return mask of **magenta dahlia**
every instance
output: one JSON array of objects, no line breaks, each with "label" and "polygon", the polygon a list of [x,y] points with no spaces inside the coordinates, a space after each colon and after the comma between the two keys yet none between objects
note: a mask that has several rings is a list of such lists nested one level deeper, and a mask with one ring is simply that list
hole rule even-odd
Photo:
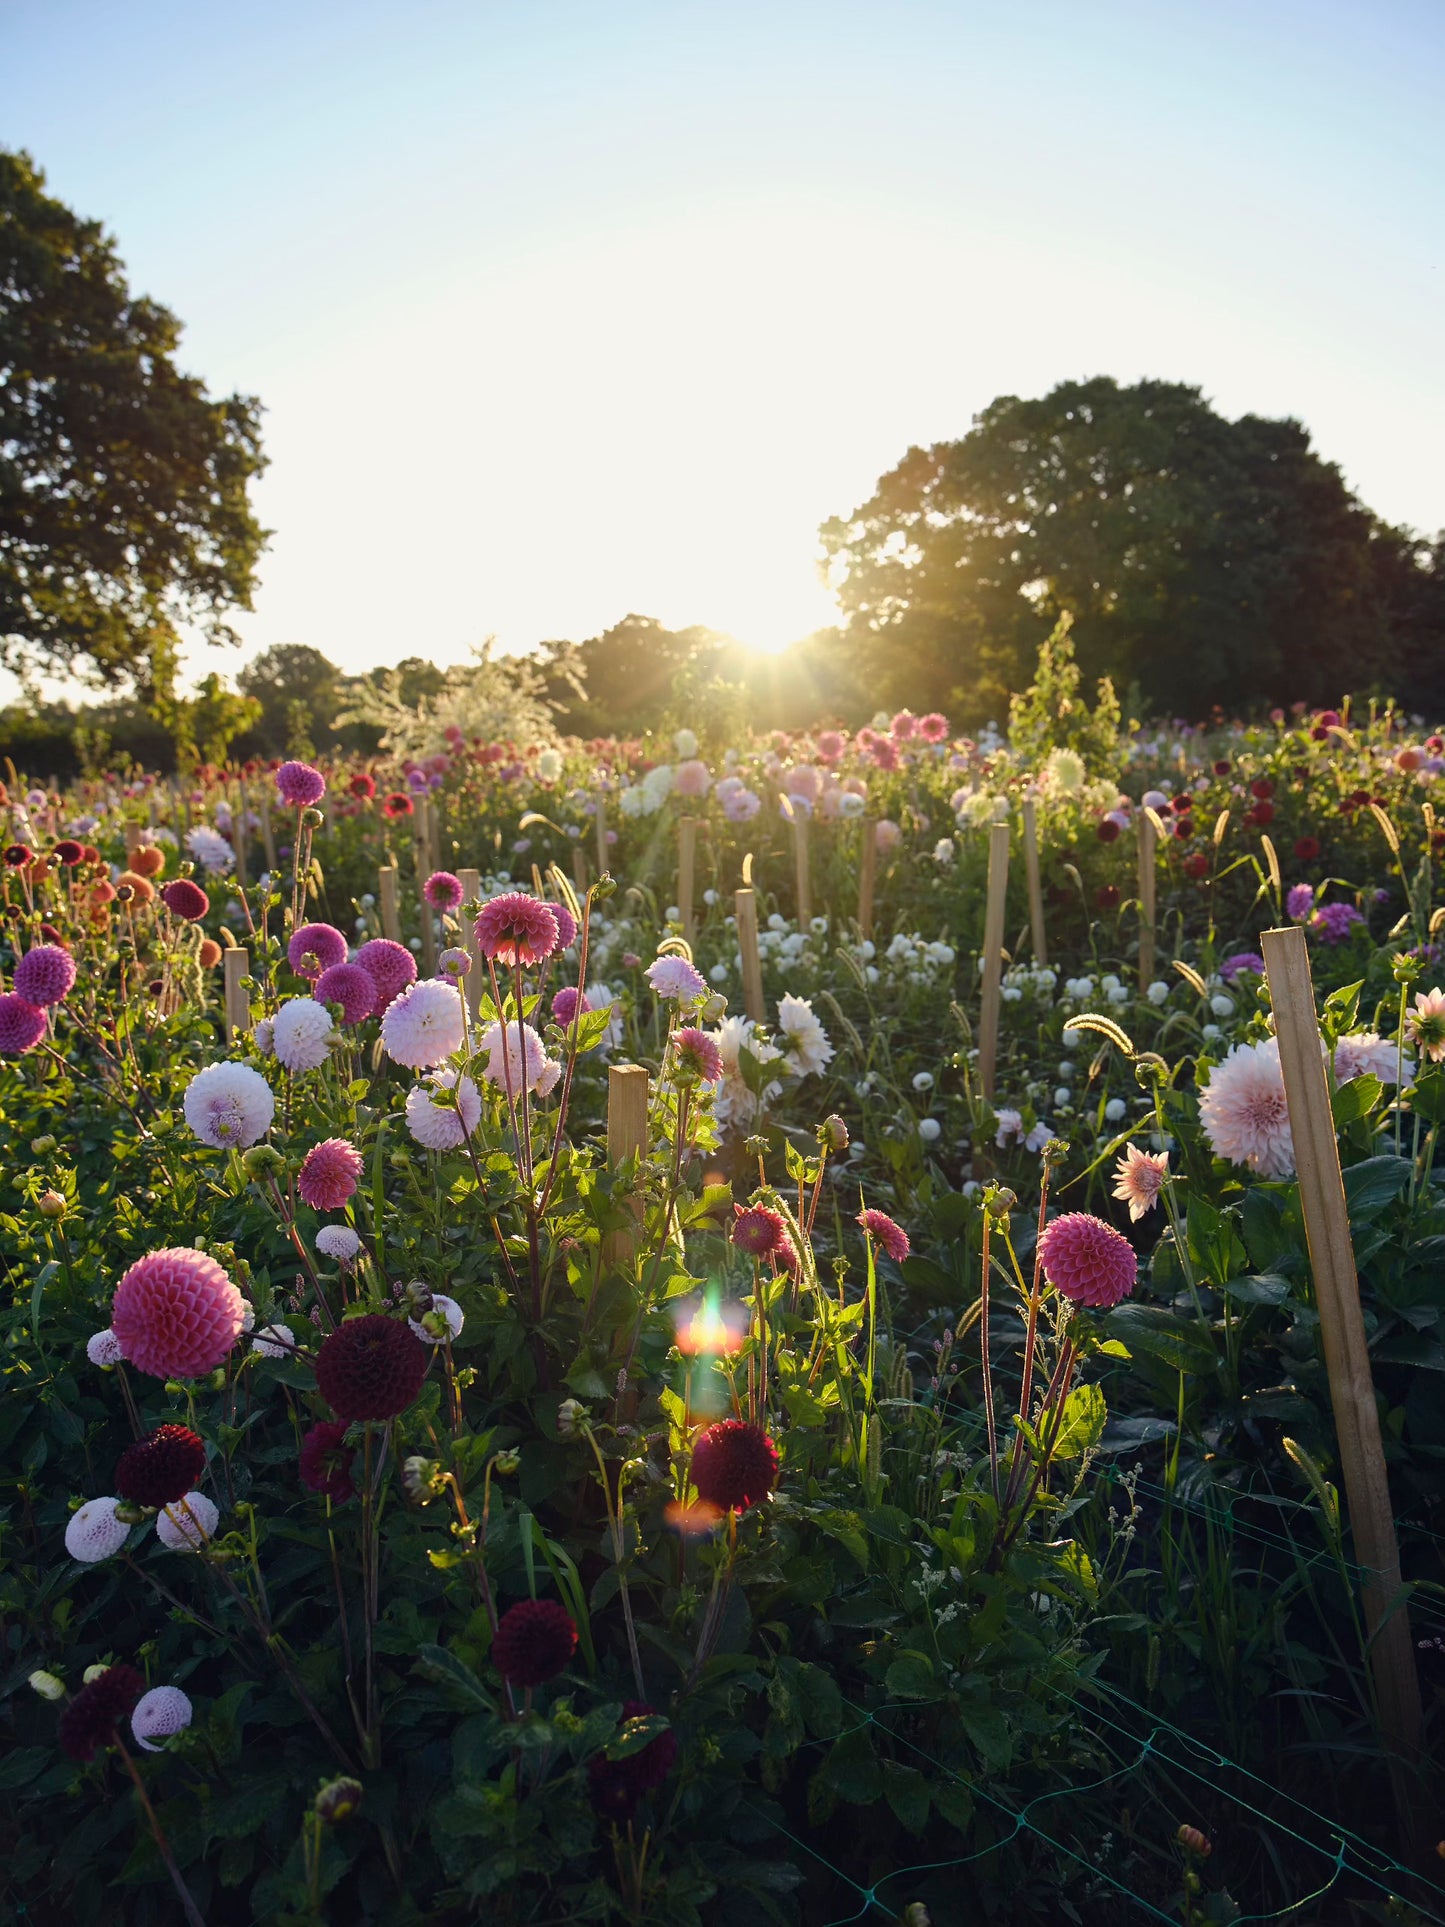
[{"label": "magenta dahlia", "polygon": [[376,999],[372,1013],[380,1017],[395,998],[417,978],[417,966],[412,954],[404,945],[389,939],[371,939],[359,948],[353,961],[371,976],[376,986]]},{"label": "magenta dahlia", "polygon": [[910,1243],[907,1233],[888,1215],[875,1209],[865,1209],[858,1214],[857,1221],[867,1234],[898,1264],[909,1256]]},{"label": "magenta dahlia", "polygon": [[325,794],[326,784],[321,772],[309,764],[296,760],[284,762],[275,773],[276,788],[282,802],[293,808],[303,808],[317,804]]},{"label": "magenta dahlia", "polygon": [[1098,1218],[1086,1213],[1067,1213],[1049,1222],[1040,1241],[1039,1253],[1046,1278],[1071,1303],[1097,1309],[1111,1308],[1131,1293],[1137,1278],[1137,1255],[1127,1238]]},{"label": "magenta dahlia", "polygon": [[77,973],[74,959],[62,945],[39,944],[17,960],[12,979],[14,992],[33,1005],[45,1007],[59,1003],[68,995],[75,982]]},{"label": "magenta dahlia", "polygon": [[364,1161],[359,1150],[345,1140],[333,1137],[314,1146],[305,1155],[297,1180],[297,1189],[304,1202],[319,1212],[338,1210],[355,1194]]},{"label": "magenta dahlia", "polygon": [[299,1473],[303,1484],[311,1491],[328,1496],[339,1504],[355,1496],[355,1486],[352,1474],[355,1452],[345,1444],[348,1424],[322,1420],[309,1428],[302,1440],[299,1457]]},{"label": "magenta dahlia", "polygon": [[495,898],[482,907],[475,922],[475,935],[478,946],[487,958],[505,965],[531,966],[542,962],[560,947],[560,927],[554,907],[522,892],[509,892]]},{"label": "magenta dahlia", "polygon": [[342,962],[325,968],[315,980],[313,995],[316,1002],[323,1004],[335,1004],[341,1007],[343,1025],[354,1026],[364,1021],[371,1013],[377,997],[377,987],[374,978],[360,965]]},{"label": "magenta dahlia", "polygon": [[552,911],[557,922],[559,934],[558,948],[565,951],[570,948],[575,941],[578,933],[577,921],[565,904],[549,902],[548,906]]},{"label": "magenta dahlia", "polygon": [[501,1616],[492,1647],[492,1658],[502,1676],[512,1685],[533,1688],[555,1677],[565,1669],[577,1645],[577,1627],[563,1606],[553,1599],[520,1601]]},{"label": "magenta dahlia", "polygon": [[161,1378],[195,1378],[214,1370],[227,1357],[242,1329],[244,1307],[240,1292],[217,1261],[195,1248],[179,1247],[152,1252],[133,1263],[119,1282],[113,1300],[111,1326],[127,1361],[142,1371]]},{"label": "magenta dahlia", "polygon": [[455,874],[439,870],[431,874],[424,883],[422,893],[425,901],[435,909],[446,912],[454,909],[462,902],[463,886]]},{"label": "magenta dahlia", "polygon": [[36,1047],[45,1035],[48,1021],[45,1009],[34,1004],[14,992],[0,993],[0,1055],[14,1056],[26,1053]]},{"label": "magenta dahlia", "polygon": [[72,1759],[88,1763],[98,1750],[110,1744],[119,1722],[131,1712],[144,1692],[144,1678],[133,1668],[124,1664],[111,1666],[79,1690],[62,1711],[59,1722],[59,1737],[62,1748]]},{"label": "magenta dahlia", "polygon": [[558,990],[552,1000],[551,1013],[553,1020],[562,1028],[567,1029],[578,1014],[588,1012],[592,1008],[584,993],[574,986],[568,985]]},{"label": "magenta dahlia", "polygon": [[780,1459],[775,1444],[761,1428],[741,1420],[731,1419],[717,1422],[702,1433],[693,1447],[691,1478],[702,1501],[723,1511],[744,1511],[768,1498],[776,1485]]},{"label": "magenta dahlia", "polygon": [[121,1456],[115,1472],[115,1489],[120,1497],[134,1504],[157,1510],[182,1499],[197,1485],[205,1464],[205,1447],[200,1437],[186,1426],[165,1423],[154,1432],[130,1446]]},{"label": "magenta dahlia", "polygon": [[162,886],[160,893],[162,901],[173,914],[189,922],[198,921],[208,913],[211,903],[206,892],[190,878],[178,878]]},{"label": "magenta dahlia", "polygon": [[745,1207],[735,1206],[736,1217],[730,1234],[733,1245],[755,1257],[762,1257],[778,1250],[787,1237],[786,1221],[778,1212],[766,1206],[757,1205]]},{"label": "magenta dahlia", "polygon": [[316,1360],[317,1388],[335,1412],[346,1421],[386,1420],[406,1409],[419,1394],[430,1351],[403,1322],[381,1314],[370,1314],[345,1321],[324,1340]]},{"label": "magenta dahlia", "polygon": [[346,963],[348,943],[341,931],[326,923],[309,923],[298,928],[291,936],[287,950],[288,961],[292,970],[305,980],[315,982],[326,969]]}]

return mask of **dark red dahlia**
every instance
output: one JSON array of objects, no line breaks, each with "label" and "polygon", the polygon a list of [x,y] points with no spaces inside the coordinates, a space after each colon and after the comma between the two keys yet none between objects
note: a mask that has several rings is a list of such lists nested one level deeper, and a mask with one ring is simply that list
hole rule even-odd
[{"label": "dark red dahlia", "polygon": [[1096,826],[1096,833],[1099,840],[1106,843],[1117,840],[1120,834],[1120,825],[1111,818],[1106,817],[1101,819]]},{"label": "dark red dahlia", "polygon": [[[602,1817],[623,1823],[631,1818],[641,1797],[663,1783],[675,1765],[678,1749],[676,1736],[670,1726],[637,1751],[615,1760],[599,1753],[588,1765],[589,1793],[595,1811]],[[623,1723],[653,1715],[655,1709],[643,1701],[623,1702]]]},{"label": "dark red dahlia", "polygon": [[1101,909],[1110,910],[1118,907],[1121,899],[1119,887],[1112,884],[1104,884],[1096,892],[1096,904]]},{"label": "dark red dahlia", "polygon": [[576,1647],[578,1634],[574,1621],[558,1601],[545,1599],[522,1601],[508,1609],[500,1618],[492,1648],[492,1658],[503,1678],[513,1685],[529,1688],[543,1684],[564,1671]]},{"label": "dark red dahlia", "polygon": [[414,805],[409,795],[403,792],[393,792],[387,796],[383,805],[383,814],[391,819],[414,814]]},{"label": "dark red dahlia", "polygon": [[374,779],[368,772],[359,772],[350,777],[349,788],[351,795],[359,799],[368,800],[375,796],[377,787]]},{"label": "dark red dahlia", "polygon": [[345,1321],[325,1339],[318,1354],[316,1369],[318,1389],[335,1412],[347,1421],[384,1420],[396,1416],[412,1403],[421,1388],[429,1356],[428,1348],[400,1321],[378,1313]]},{"label": "dark red dahlia", "polygon": [[1316,838],[1309,836],[1298,838],[1294,846],[1294,855],[1298,861],[1309,862],[1317,860],[1321,853],[1321,845]]},{"label": "dark red dahlia", "polygon": [[55,845],[54,854],[61,864],[67,867],[72,867],[82,861],[85,855],[85,846],[73,839],[64,839]]},{"label": "dark red dahlia", "polygon": [[299,1458],[299,1471],[302,1482],[309,1490],[329,1496],[337,1503],[344,1503],[356,1495],[352,1473],[355,1453],[345,1443],[348,1426],[344,1423],[322,1421],[312,1426],[303,1437]]},{"label": "dark red dahlia", "polygon": [[197,921],[206,915],[210,907],[209,897],[203,889],[188,878],[178,878],[163,886],[160,892],[162,900],[173,913],[187,921]]},{"label": "dark red dahlia", "polygon": [[145,1689],[143,1677],[133,1667],[123,1664],[113,1666],[81,1688],[60,1714],[59,1737],[63,1750],[76,1761],[89,1762],[98,1750],[108,1745],[119,1722],[132,1711]]},{"label": "dark red dahlia", "polygon": [[156,1510],[180,1500],[195,1489],[205,1464],[205,1447],[200,1437],[182,1424],[164,1424],[151,1434],[127,1448],[117,1464],[114,1483],[117,1494],[131,1503]]},{"label": "dark red dahlia", "polygon": [[702,1501],[723,1511],[746,1510],[768,1498],[776,1485],[780,1459],[775,1444],[761,1428],[741,1420],[731,1419],[717,1422],[702,1433],[694,1444],[691,1477]]}]

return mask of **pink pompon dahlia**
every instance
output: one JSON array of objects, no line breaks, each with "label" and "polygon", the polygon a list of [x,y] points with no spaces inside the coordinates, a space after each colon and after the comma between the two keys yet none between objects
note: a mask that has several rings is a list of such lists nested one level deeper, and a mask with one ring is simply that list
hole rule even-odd
[{"label": "pink pompon dahlia", "polygon": [[412,954],[404,945],[389,939],[382,938],[371,940],[359,947],[353,962],[368,973],[376,985],[376,998],[372,1014],[380,1016],[397,996],[417,978],[417,966]]},{"label": "pink pompon dahlia", "polygon": [[1099,1219],[1087,1213],[1068,1213],[1051,1221],[1040,1240],[1039,1253],[1046,1278],[1071,1303],[1097,1309],[1111,1308],[1131,1293],[1137,1278],[1137,1257],[1127,1238]]},{"label": "pink pompon dahlia", "polygon": [[15,993],[33,1005],[47,1007],[59,1003],[68,995],[76,980],[76,965],[68,950],[59,945],[41,944],[34,947],[19,959],[15,966],[12,980]]},{"label": "pink pompon dahlia", "polygon": [[305,1155],[297,1180],[297,1189],[304,1202],[316,1211],[338,1210],[354,1195],[363,1166],[362,1153],[345,1140],[333,1137],[314,1146]]},{"label": "pink pompon dahlia", "polygon": [[1140,1151],[1136,1145],[1128,1143],[1115,1168],[1114,1197],[1128,1204],[1131,1221],[1138,1222],[1156,1205],[1168,1172],[1168,1152],[1153,1154]]},{"label": "pink pompon dahlia", "polygon": [[440,870],[431,873],[423,885],[422,894],[428,904],[440,911],[451,911],[461,904],[463,893],[463,886],[455,874]]},{"label": "pink pompon dahlia", "polygon": [[578,1014],[587,1012],[592,1008],[584,993],[574,986],[568,985],[558,990],[552,1001],[551,1016],[560,1027],[567,1028]]},{"label": "pink pompon dahlia", "polygon": [[289,939],[287,954],[289,965],[296,974],[308,981],[314,982],[328,969],[346,962],[348,948],[346,939],[339,929],[325,923],[309,923],[298,928]]},{"label": "pink pompon dahlia", "polygon": [[362,1023],[370,1014],[376,1002],[377,990],[375,979],[361,965],[342,962],[325,968],[316,979],[312,996],[318,1004],[340,1006],[342,1024],[349,1027]]},{"label": "pink pompon dahlia", "polygon": [[46,1010],[14,992],[0,993],[0,1056],[14,1056],[24,1054],[36,1047],[45,1035],[48,1023]]},{"label": "pink pompon dahlia", "polygon": [[910,1254],[910,1242],[907,1233],[888,1215],[878,1210],[869,1208],[861,1211],[856,1220],[868,1236],[881,1246],[894,1261],[901,1264]]},{"label": "pink pompon dahlia", "polygon": [[746,1510],[768,1499],[777,1482],[780,1461],[776,1445],[762,1428],[741,1420],[730,1419],[713,1424],[699,1436],[692,1451],[691,1478],[702,1501],[724,1512]]},{"label": "pink pompon dahlia", "polygon": [[190,878],[178,878],[162,886],[160,892],[161,900],[173,914],[188,922],[196,922],[206,916],[210,907],[210,901],[206,892]]},{"label": "pink pompon dahlia", "polygon": [[578,935],[578,923],[571,912],[564,903],[549,902],[548,906],[553,912],[558,924],[559,936],[558,948],[564,951],[571,948]]},{"label": "pink pompon dahlia", "polygon": [[711,1035],[697,1027],[684,1027],[675,1032],[672,1039],[679,1073],[709,1083],[716,1083],[722,1080],[725,1068],[718,1044]]},{"label": "pink pompon dahlia", "polygon": [[558,1601],[543,1599],[522,1601],[508,1609],[499,1620],[490,1655],[501,1674],[510,1684],[528,1689],[543,1684],[561,1673],[570,1661],[579,1639],[575,1622]]},{"label": "pink pompon dahlia", "polygon": [[1263,1177],[1280,1179],[1294,1176],[1295,1158],[1277,1038],[1268,1038],[1257,1044],[1238,1044],[1211,1070],[1209,1082],[1199,1097],[1200,1119],[1214,1154],[1251,1169]]},{"label": "pink pompon dahlia", "polygon": [[1423,1057],[1435,1064],[1445,1060],[1445,991],[1437,986],[1426,992],[1416,992],[1413,1009],[1406,1014],[1405,1035],[1410,1042],[1416,1045]]},{"label": "pink pompon dahlia", "polygon": [[484,956],[505,966],[534,966],[549,958],[560,947],[560,927],[554,906],[522,892],[509,892],[494,898],[482,907],[475,921],[475,939]]},{"label": "pink pompon dahlia", "polygon": [[730,1233],[731,1241],[736,1247],[754,1257],[763,1257],[779,1250],[788,1237],[786,1222],[778,1212],[764,1205],[744,1206],[735,1206],[736,1216]]},{"label": "pink pompon dahlia", "polygon": [[276,786],[281,802],[293,808],[303,808],[317,804],[325,794],[326,782],[320,771],[305,762],[293,760],[283,763],[275,773]]},{"label": "pink pompon dahlia", "polygon": [[937,744],[947,740],[950,732],[950,725],[947,717],[938,712],[930,712],[918,720],[917,733],[928,744]]},{"label": "pink pompon dahlia", "polygon": [[159,1378],[193,1378],[205,1375],[220,1365],[231,1351],[243,1327],[244,1307],[240,1292],[216,1260],[194,1248],[178,1247],[151,1252],[131,1265],[117,1285],[112,1308],[111,1326],[127,1360],[138,1369]]}]

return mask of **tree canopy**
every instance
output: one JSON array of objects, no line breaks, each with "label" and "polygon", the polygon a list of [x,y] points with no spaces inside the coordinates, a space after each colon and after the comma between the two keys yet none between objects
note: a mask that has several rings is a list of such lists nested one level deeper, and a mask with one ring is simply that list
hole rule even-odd
[{"label": "tree canopy", "polygon": [[1407,604],[1415,613],[1414,655],[1431,653],[1422,601],[1439,610],[1419,580],[1433,565],[1416,538],[1384,526],[1352,496],[1337,467],[1316,455],[1301,424],[1246,415],[1231,423],[1193,387],[1150,380],[1127,386],[1105,377],[1062,384],[1041,399],[998,398],[962,439],[910,450],[858,510],[825,524],[820,536],[847,621],[847,643],[865,682],[886,700],[938,705],[958,716],[1003,711],[1007,692],[1028,682],[1040,642],[1064,613],[1072,617],[1080,667],[1089,675],[1109,674],[1148,708],[1193,717],[1215,704],[1336,700],[1343,690],[1391,686],[1412,673],[1401,622]]},{"label": "tree canopy", "polygon": [[211,641],[235,641],[227,614],[249,608],[265,536],[248,503],[248,485],[263,467],[257,400],[239,394],[218,400],[174,362],[182,326],[165,307],[131,292],[111,238],[45,192],[45,178],[26,154],[0,151],[0,662],[13,669],[70,672],[102,685],[167,685],[183,625],[195,626]]}]

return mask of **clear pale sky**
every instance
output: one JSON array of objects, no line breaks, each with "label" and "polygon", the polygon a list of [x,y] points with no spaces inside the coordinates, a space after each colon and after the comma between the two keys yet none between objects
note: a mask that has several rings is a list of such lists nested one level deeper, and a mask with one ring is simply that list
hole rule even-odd
[{"label": "clear pale sky", "polygon": [[775,647],[829,620],[833,604],[816,576],[818,523],[859,503],[910,444],[960,435],[990,399],[1097,373],[1194,381],[1224,411],[1298,416],[1372,508],[1430,532],[1445,524],[1445,382],[1440,203],[1445,174],[1445,9],[1436,1],[952,0],[753,4],[255,0],[0,0],[0,141],[30,149],[58,195],[114,232],[133,281],[185,321],[182,362],[212,387],[260,395],[271,465],[256,499],[273,537],[245,647],[304,640],[353,669],[418,653],[451,662],[491,631],[510,647],[595,633],[631,609]]}]

